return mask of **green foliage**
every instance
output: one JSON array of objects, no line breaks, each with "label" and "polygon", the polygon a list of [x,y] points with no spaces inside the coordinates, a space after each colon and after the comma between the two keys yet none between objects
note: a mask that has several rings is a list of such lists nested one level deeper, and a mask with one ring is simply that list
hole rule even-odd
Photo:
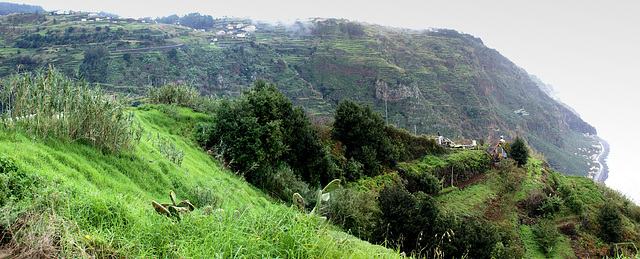
[{"label": "green foliage", "polygon": [[450,256],[453,258],[461,258],[465,257],[474,258],[491,258],[493,252],[497,243],[500,241],[500,237],[495,227],[489,222],[480,218],[468,218],[466,219],[457,219],[452,225],[454,235],[450,244],[445,245],[443,251],[446,256]]},{"label": "green foliage", "polygon": [[66,139],[70,141],[87,141],[106,152],[116,152],[132,148],[131,141],[135,136],[131,128],[134,114],[125,112],[124,106],[117,101],[114,96],[109,96],[99,89],[92,89],[83,81],[72,80],[62,74],[56,68],[50,67],[34,73],[26,73],[13,76],[7,80],[0,90],[2,103],[5,108],[2,113],[2,124],[5,128],[12,129],[16,128],[21,129],[41,138],[53,137]]},{"label": "green foliage", "polygon": [[421,188],[417,191],[421,191],[427,194],[434,195],[438,194],[442,188],[442,182],[433,175],[431,174],[425,174],[425,176],[421,179],[420,180],[420,186]]},{"label": "green foliage", "polygon": [[416,136],[403,129],[399,129],[392,125],[386,125],[385,130],[386,134],[390,139],[396,151],[399,155],[399,161],[409,161],[421,158],[427,155],[441,155],[446,152],[445,148],[437,143],[434,138],[430,138],[426,136]]},{"label": "green foliage", "polygon": [[107,74],[104,72],[107,71],[109,59],[109,51],[103,46],[92,46],[94,47],[89,47],[84,50],[84,58],[82,63],[79,68],[79,77],[89,82],[103,82],[106,78]]},{"label": "green foliage", "polygon": [[185,85],[179,85],[169,84],[156,88],[151,88],[146,96],[150,104],[158,104],[175,105],[190,108],[195,111],[210,114],[213,112],[213,108],[215,101],[213,97],[205,97],[201,96],[199,91],[192,87]]},{"label": "green foliage", "polygon": [[[370,176],[382,170],[381,165],[391,168],[396,166],[398,153],[394,149],[389,138],[385,133],[385,123],[380,113],[374,111],[368,106],[362,107],[353,101],[345,100],[340,102],[336,111],[332,134],[333,138],[343,143],[346,147],[345,157],[354,159],[364,165],[364,174]],[[354,180],[359,176],[345,175],[347,180]]]},{"label": "green foliage", "polygon": [[[2,237],[3,248],[17,249],[2,251],[26,257],[80,258],[84,257],[107,258],[199,258],[222,257],[335,258],[398,258],[399,254],[379,246],[374,246],[334,230],[315,218],[300,213],[296,210],[278,203],[229,171],[222,169],[217,162],[186,138],[183,129],[188,128],[190,123],[211,120],[209,116],[194,113],[180,107],[180,119],[169,118],[151,106],[135,110],[135,119],[148,133],[169,139],[187,154],[180,168],[169,162],[158,152],[153,142],[142,138],[136,152],[124,151],[119,154],[102,153],[90,146],[74,142],[68,143],[54,139],[48,141],[34,140],[20,132],[0,134],[0,154],[11,153],[11,158],[4,156],[0,161],[15,165],[18,169],[8,174],[0,172],[0,186],[5,187],[4,176],[9,175],[9,193],[13,198],[0,206],[0,234],[9,234]],[[177,222],[155,213],[149,204],[151,200],[166,200],[166,190],[176,190],[178,200],[189,199],[197,208]],[[213,211],[208,215],[203,214],[205,205],[213,206]],[[37,172],[23,177],[20,172]],[[14,189],[30,195],[11,193]],[[0,195],[4,195],[6,189],[0,189]]]},{"label": "green foliage", "polygon": [[552,215],[559,211],[562,204],[562,200],[557,196],[550,196],[545,199],[544,200],[540,205],[538,209],[543,215]]},{"label": "green foliage", "polygon": [[40,186],[42,179],[35,174],[26,172],[19,169],[12,158],[3,154],[0,158],[0,208],[9,203],[18,201],[33,194],[36,189]]},{"label": "green foliage", "polygon": [[556,244],[560,235],[554,221],[550,219],[539,219],[535,226],[532,229],[532,231],[539,249],[543,251],[547,255],[553,252],[556,247]]},{"label": "green foliage", "polygon": [[523,166],[527,164],[527,161],[529,157],[529,152],[528,148],[525,143],[520,137],[516,137],[514,141],[511,144],[508,150],[509,154],[512,158],[518,162],[518,166],[522,167]]},{"label": "green foliage", "polygon": [[568,183],[566,184],[561,184],[558,189],[561,196],[563,200],[565,205],[575,214],[582,215],[585,207],[584,202],[578,198],[577,194],[574,188],[573,184]]},{"label": "green foliage", "polygon": [[269,168],[266,173],[267,177],[265,182],[259,184],[259,186],[268,193],[279,199],[290,203],[294,193],[299,193],[308,201],[312,200],[311,198],[314,194],[310,189],[307,183],[303,182],[293,171],[293,170],[284,164],[282,164],[276,168]]},{"label": "green foliage", "polygon": [[597,215],[597,220],[600,227],[599,232],[601,238],[606,242],[611,243],[615,243],[619,242],[622,237],[622,217],[620,213],[619,209],[617,205],[609,202],[605,202],[599,209],[599,213]]},{"label": "green foliage", "polygon": [[437,203],[431,196],[424,196],[419,199],[407,191],[403,185],[392,185],[386,186],[379,193],[379,206],[381,213],[380,222],[377,228],[374,241],[381,243],[387,242],[403,251],[410,252],[414,252],[418,254],[431,251],[435,246],[437,242],[434,235],[445,231],[444,227],[442,227],[440,218],[441,214]]},{"label": "green foliage", "polygon": [[263,81],[257,81],[253,89],[244,93],[241,97],[232,101],[222,99],[216,108],[214,124],[200,124],[196,130],[198,140],[203,143],[209,148],[215,147],[222,154],[235,170],[242,172],[247,180],[260,186],[268,176],[268,168],[283,162],[290,166],[301,179],[314,185],[326,184],[334,178],[335,168],[327,149],[323,146],[317,134],[311,125],[307,116],[300,108],[294,108],[292,102],[287,98],[272,84],[268,84]]},{"label": "green foliage", "polygon": [[373,232],[380,217],[380,212],[376,202],[377,192],[371,191],[357,190],[354,188],[341,188],[332,193],[329,203],[328,212],[328,218],[335,224],[341,227],[352,234],[364,240],[373,240]]}]

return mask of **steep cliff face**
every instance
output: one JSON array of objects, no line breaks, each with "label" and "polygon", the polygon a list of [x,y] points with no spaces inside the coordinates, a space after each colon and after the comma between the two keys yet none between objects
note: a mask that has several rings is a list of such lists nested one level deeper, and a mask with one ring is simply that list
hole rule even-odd
[{"label": "steep cliff face", "polygon": [[[593,141],[581,134],[596,134],[595,129],[584,121],[575,113],[543,92],[525,70],[519,67],[495,50],[487,48],[480,39],[450,30],[412,31],[362,25],[365,33],[359,36],[348,35],[335,30],[329,33],[309,37],[315,50],[311,55],[297,58],[303,62],[294,64],[301,77],[316,86],[328,103],[335,103],[343,99],[350,99],[369,104],[384,114],[388,113],[389,122],[418,134],[433,134],[439,132],[452,138],[468,138],[483,139],[488,142],[497,140],[502,136],[511,139],[520,134],[538,151],[548,158],[551,165],[560,165],[566,163],[585,163],[585,158],[572,152],[575,146],[567,143],[578,139],[585,144]],[[563,167],[570,174],[582,174],[588,171],[584,166]]]}]

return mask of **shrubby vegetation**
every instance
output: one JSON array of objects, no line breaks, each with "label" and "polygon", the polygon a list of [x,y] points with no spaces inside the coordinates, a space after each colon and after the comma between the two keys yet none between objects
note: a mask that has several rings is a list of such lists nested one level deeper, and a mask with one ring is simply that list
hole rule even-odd
[{"label": "shrubby vegetation", "polygon": [[529,156],[529,152],[528,148],[524,142],[520,137],[516,137],[509,147],[508,152],[515,161],[517,161],[518,165],[518,166],[522,166],[526,164]]},{"label": "shrubby vegetation", "polygon": [[[334,138],[344,144],[346,150],[345,157],[349,159],[352,158],[364,166],[364,174],[370,176],[382,170],[382,166],[389,168],[393,168],[396,164],[398,160],[398,152],[393,148],[390,137],[385,133],[385,122],[382,118],[381,114],[372,110],[369,106],[362,107],[353,101],[345,100],[340,102],[336,111],[332,134]],[[351,181],[360,178],[362,175],[345,175],[346,179]]]},{"label": "shrubby vegetation", "polygon": [[338,176],[336,167],[332,161],[328,150],[322,145],[307,116],[301,108],[294,108],[292,102],[278,91],[275,85],[258,80],[253,88],[234,100],[222,99],[215,109],[215,123],[197,125],[198,139],[207,149],[213,149],[222,156],[233,169],[243,174],[248,181],[262,187],[271,176],[269,172],[273,168],[277,168],[283,163],[292,169],[297,177],[314,186],[324,185]]}]

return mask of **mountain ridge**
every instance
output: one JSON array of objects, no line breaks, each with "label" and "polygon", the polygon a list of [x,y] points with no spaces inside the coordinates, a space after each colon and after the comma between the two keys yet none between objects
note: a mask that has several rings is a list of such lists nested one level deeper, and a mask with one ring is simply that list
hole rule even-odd
[{"label": "mountain ridge", "polygon": [[[190,14],[171,23],[192,24],[195,29],[177,25],[108,17],[93,17],[80,13],[61,16],[35,15],[3,18],[12,20],[14,25],[4,26],[3,40],[10,45],[1,57],[0,77],[12,73],[12,66],[19,65],[28,70],[47,64],[54,64],[70,75],[97,83],[111,91],[141,95],[149,85],[158,86],[170,83],[195,85],[203,93],[229,98],[237,96],[256,80],[261,78],[275,83],[282,92],[313,115],[329,117],[340,100],[349,99],[371,106],[374,110],[387,114],[388,122],[417,134],[434,135],[438,132],[453,139],[471,138],[491,142],[504,137],[511,139],[520,134],[537,151],[545,155],[553,168],[565,173],[587,176],[593,162],[586,158],[596,140],[586,136],[598,134],[595,128],[582,120],[577,114],[545,94],[524,70],[493,49],[486,47],[479,38],[448,29],[412,30],[372,25],[341,19],[317,19],[285,26],[254,23],[248,19],[214,19],[207,15]],[[159,47],[179,44],[187,45],[177,49],[122,53],[113,50]],[[580,148],[590,149],[587,153],[575,152]],[[8,35],[9,30],[17,31],[16,35]]]}]

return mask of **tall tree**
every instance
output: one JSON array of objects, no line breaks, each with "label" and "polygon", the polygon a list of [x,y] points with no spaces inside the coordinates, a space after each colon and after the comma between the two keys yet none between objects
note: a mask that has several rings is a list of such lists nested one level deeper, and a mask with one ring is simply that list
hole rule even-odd
[{"label": "tall tree", "polygon": [[[340,102],[336,111],[332,134],[335,139],[343,143],[346,147],[345,156],[348,158],[353,158],[364,165],[365,173],[371,175],[380,171],[382,165],[393,167],[397,162],[398,156],[385,132],[385,122],[380,113],[374,111],[368,106],[362,107],[353,101],[347,100]],[[348,180],[356,179],[360,176],[346,176]]]},{"label": "tall tree", "polygon": [[518,166],[522,166],[526,164],[528,160],[529,155],[529,151],[527,146],[524,141],[520,137],[516,137],[512,144],[511,145],[509,151],[510,151],[510,155],[518,164]]},{"label": "tall tree", "polygon": [[309,119],[301,108],[293,106],[292,101],[285,96],[273,85],[260,80],[256,82],[251,90],[243,93],[241,97],[232,101],[222,100],[216,110],[216,122],[213,127],[210,139],[215,140],[211,143],[219,146],[236,169],[244,173],[247,180],[255,184],[263,181],[264,175],[269,167],[276,167],[285,162],[303,180],[317,186],[322,184],[326,184],[334,178],[335,167],[311,124]]}]

